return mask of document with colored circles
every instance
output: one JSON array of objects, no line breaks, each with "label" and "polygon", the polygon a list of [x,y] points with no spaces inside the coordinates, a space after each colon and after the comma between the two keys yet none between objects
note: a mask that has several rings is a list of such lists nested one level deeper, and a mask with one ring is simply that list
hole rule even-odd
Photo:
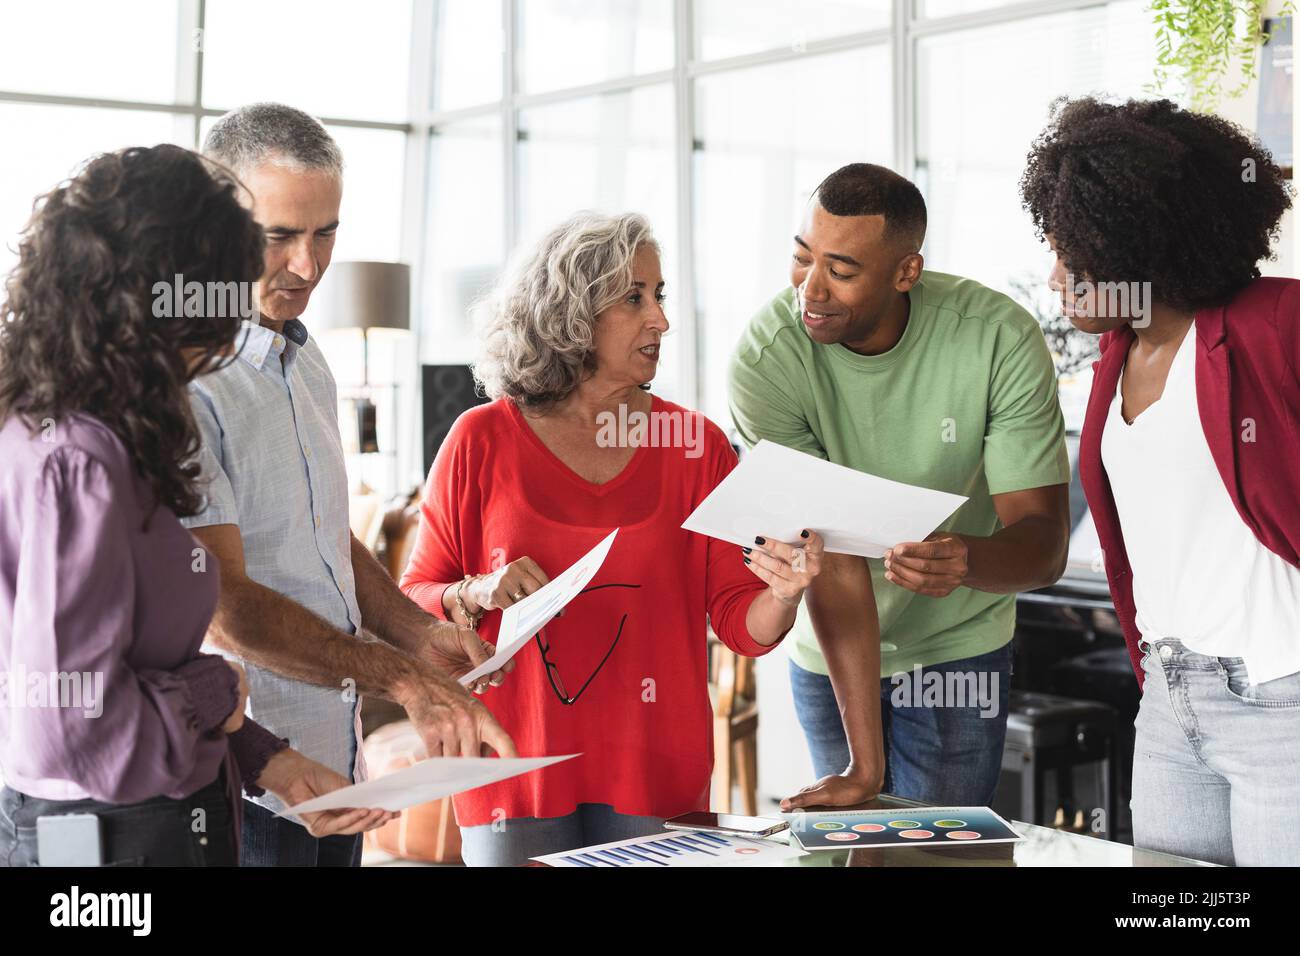
[{"label": "document with colored circles", "polygon": [[955,846],[1019,841],[1021,837],[1006,820],[988,807],[930,807],[851,811],[794,812],[782,814],[800,845],[807,850],[820,850],[871,847]]}]

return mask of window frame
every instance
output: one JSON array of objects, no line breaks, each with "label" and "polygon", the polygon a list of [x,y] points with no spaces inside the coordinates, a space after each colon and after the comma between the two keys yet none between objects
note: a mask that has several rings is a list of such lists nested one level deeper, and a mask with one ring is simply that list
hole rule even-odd
[{"label": "window frame", "polygon": [[[678,325],[674,351],[680,401],[697,406],[708,374],[719,374],[717,357],[704,357],[696,316],[696,259],[693,232],[696,186],[693,158],[696,144],[695,81],[703,76],[885,44],[891,49],[894,165],[914,179],[916,174],[918,40],[934,35],[1004,24],[1049,14],[1108,6],[1108,0],[1024,0],[965,14],[930,19],[921,13],[922,0],[892,0],[889,27],[823,39],[716,60],[696,57],[695,4],[703,0],[673,0],[674,55],[672,68],[532,94],[522,92],[519,74],[520,10],[523,0],[500,0],[503,31],[501,99],[479,105],[449,110],[433,110],[434,58],[438,0],[413,4],[407,122],[372,121],[353,117],[319,117],[329,126],[398,131],[405,135],[401,260],[412,264],[415,352],[422,355],[423,317],[430,305],[425,272],[430,231],[428,217],[431,140],[440,127],[461,120],[495,114],[502,120],[503,263],[518,241],[520,196],[518,153],[520,112],[527,108],[671,82],[675,100],[676,234],[664,239],[674,255],[681,288],[673,290],[674,320]],[[192,147],[199,148],[200,121],[240,104],[207,104],[203,89],[203,35],[206,0],[177,0],[179,12],[177,36],[178,53],[174,101],[169,103],[0,91],[0,102],[77,106],[162,112],[190,120]]]}]

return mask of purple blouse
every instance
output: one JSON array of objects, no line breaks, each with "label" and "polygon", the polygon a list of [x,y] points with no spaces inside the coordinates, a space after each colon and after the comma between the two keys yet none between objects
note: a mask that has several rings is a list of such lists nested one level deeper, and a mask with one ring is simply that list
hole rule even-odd
[{"label": "purple blouse", "polygon": [[7,786],[30,796],[55,800],[89,799],[125,805],[160,796],[180,799],[213,782],[230,751],[243,778],[253,781],[283,742],[251,722],[230,738],[219,729],[237,703],[237,677],[222,658],[199,653],[220,590],[218,563],[165,507],[155,510],[145,526],[152,494],[115,434],[93,417],[77,414],[32,431],[16,414],[0,426],[0,771]]}]

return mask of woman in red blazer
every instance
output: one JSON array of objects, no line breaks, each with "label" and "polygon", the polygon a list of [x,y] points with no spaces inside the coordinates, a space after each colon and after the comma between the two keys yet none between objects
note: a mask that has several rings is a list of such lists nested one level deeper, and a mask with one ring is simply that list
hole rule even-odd
[{"label": "woman in red blazer", "polygon": [[1135,845],[1221,863],[1245,865],[1300,865],[1300,832],[1289,824],[1300,801],[1300,364],[1300,281],[1260,277],[1258,263],[1268,256],[1291,191],[1270,155],[1235,126],[1218,117],[1185,112],[1166,100],[1112,104],[1082,99],[1058,103],[1048,127],[1035,143],[1021,185],[1024,204],[1057,258],[1049,283],[1076,329],[1103,336],[1081,441],[1080,473],[1103,550],[1108,581],[1143,694],[1136,725],[1132,807]]}]

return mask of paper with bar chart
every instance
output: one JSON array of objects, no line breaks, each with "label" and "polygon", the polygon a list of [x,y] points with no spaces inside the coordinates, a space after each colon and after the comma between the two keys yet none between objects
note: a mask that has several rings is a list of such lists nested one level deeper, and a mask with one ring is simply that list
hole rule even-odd
[{"label": "paper with bar chart", "polygon": [[694,831],[673,831],[535,857],[531,859],[556,867],[591,868],[646,868],[766,865],[807,855],[801,849],[778,841],[721,833]]}]

